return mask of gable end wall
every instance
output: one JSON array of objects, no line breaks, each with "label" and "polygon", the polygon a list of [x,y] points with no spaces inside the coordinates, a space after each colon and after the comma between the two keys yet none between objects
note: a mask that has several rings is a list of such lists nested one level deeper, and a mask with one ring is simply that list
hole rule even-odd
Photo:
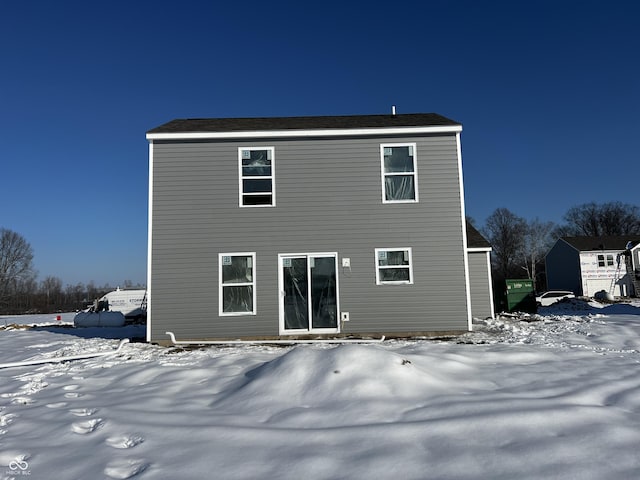
[{"label": "gable end wall", "polygon": [[548,290],[566,290],[574,292],[577,295],[583,295],[580,265],[580,259],[579,252],[563,240],[558,240],[546,256],[545,261],[546,265],[547,285]]}]

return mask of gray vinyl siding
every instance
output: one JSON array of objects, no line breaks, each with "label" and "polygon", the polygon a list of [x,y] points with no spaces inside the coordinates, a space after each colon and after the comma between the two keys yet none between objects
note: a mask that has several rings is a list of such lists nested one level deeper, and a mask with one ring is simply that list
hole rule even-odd
[{"label": "gray vinyl siding", "polygon": [[490,287],[490,275],[488,262],[487,260],[488,252],[471,252],[468,254],[469,264],[469,276],[472,316],[475,318],[485,319],[493,316],[491,305],[492,297]]},{"label": "gray vinyl siding", "polygon": [[[279,334],[278,253],[337,252],[340,310],[350,312],[350,322],[345,322],[342,333],[451,331],[468,329],[460,189],[456,137],[452,134],[401,138],[280,139],[249,141],[214,141],[183,143],[155,142],[153,146],[152,236],[150,314],[153,341],[166,339],[165,330],[173,331],[179,339],[256,336],[275,336]],[[218,253],[256,252],[257,315],[218,316]],[[382,204],[380,143],[417,143],[419,203]],[[238,147],[274,147],[276,207],[239,207]],[[376,285],[374,248],[412,247],[414,285]],[[351,270],[341,268],[341,258],[351,258]]]},{"label": "gray vinyl siding", "polygon": [[577,295],[583,295],[582,287],[579,252],[562,239],[559,239],[554,245],[548,253],[545,259],[547,282],[547,286],[548,290],[568,290],[573,292]]}]

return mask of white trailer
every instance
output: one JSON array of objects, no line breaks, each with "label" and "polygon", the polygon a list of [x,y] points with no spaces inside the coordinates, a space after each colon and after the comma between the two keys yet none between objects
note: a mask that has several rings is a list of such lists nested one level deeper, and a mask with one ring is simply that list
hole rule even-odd
[{"label": "white trailer", "polygon": [[77,313],[74,318],[74,325],[77,327],[115,327],[124,326],[128,319],[137,322],[141,320],[146,320],[146,290],[122,290],[118,287],[115,291],[109,292],[99,299],[95,300],[93,305],[86,310]]},{"label": "white trailer", "polygon": [[122,290],[118,287],[115,291],[109,292],[99,299],[99,302],[105,302],[104,305],[105,310],[122,312],[123,315],[128,318],[140,318],[146,314],[146,290],[142,289],[136,290]]}]

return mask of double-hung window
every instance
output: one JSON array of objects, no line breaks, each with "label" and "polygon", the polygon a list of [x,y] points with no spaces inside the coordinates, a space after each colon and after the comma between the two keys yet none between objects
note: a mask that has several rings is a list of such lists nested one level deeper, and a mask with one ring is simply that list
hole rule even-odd
[{"label": "double-hung window", "polygon": [[416,153],[416,143],[400,143],[398,144],[381,144],[382,195],[383,203],[414,202],[418,202],[417,176]]},{"label": "double-hung window", "polygon": [[275,206],[274,169],[274,147],[251,147],[247,148],[239,147],[239,177],[240,181],[239,192],[239,203],[241,207]]},{"label": "double-hung window", "polygon": [[412,253],[411,248],[380,248],[375,250],[376,262],[376,282],[378,285],[385,284],[413,284],[412,259]]},{"label": "double-hung window", "polygon": [[597,257],[598,263],[598,267],[602,267],[613,266],[614,262],[613,255],[611,254],[603,255],[605,254],[598,254]]},{"label": "double-hung window", "polygon": [[255,262],[256,257],[255,253],[221,253],[219,256],[219,315],[252,315],[256,313]]}]

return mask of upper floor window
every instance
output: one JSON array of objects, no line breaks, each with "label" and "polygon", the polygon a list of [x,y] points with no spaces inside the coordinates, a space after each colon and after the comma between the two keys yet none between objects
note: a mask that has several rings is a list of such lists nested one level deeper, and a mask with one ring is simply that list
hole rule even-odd
[{"label": "upper floor window", "polygon": [[240,206],[275,206],[274,174],[274,147],[251,147],[249,148],[239,148]]},{"label": "upper floor window", "polygon": [[383,203],[402,202],[418,202],[417,178],[416,155],[416,143],[400,144],[381,144],[382,187]]},{"label": "upper floor window", "polygon": [[412,259],[412,255],[411,248],[386,249],[375,249],[376,261],[376,284],[413,284]]},{"label": "upper floor window", "polygon": [[598,254],[597,257],[598,263],[598,267],[603,267],[612,266],[614,265],[614,261],[613,256],[612,254]]}]

